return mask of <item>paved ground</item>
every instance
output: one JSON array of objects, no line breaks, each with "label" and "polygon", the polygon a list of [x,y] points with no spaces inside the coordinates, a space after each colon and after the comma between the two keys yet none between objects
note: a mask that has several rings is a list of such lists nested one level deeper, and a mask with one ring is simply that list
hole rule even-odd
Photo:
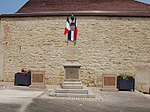
[{"label": "paved ground", "polygon": [[93,88],[95,92],[96,96],[97,97],[93,99],[67,98],[54,98],[47,96],[46,92],[44,91],[38,91],[27,89],[18,88],[12,89],[7,89],[9,88],[5,89],[0,89],[0,112],[150,112],[150,95],[146,96],[140,93],[136,92],[125,91],[115,92],[102,92],[97,88]]},{"label": "paved ground", "polygon": [[41,95],[43,92],[44,91],[40,91],[30,90],[25,87],[15,88],[5,88],[1,87],[0,90],[0,112],[24,112],[24,111],[28,105],[32,102],[32,99],[37,97]]},{"label": "paved ground", "polygon": [[150,112],[150,99],[145,97],[139,93],[127,91],[119,92],[104,92],[98,91],[102,93],[101,94],[103,98],[103,99],[86,99],[62,98],[50,98],[52,99],[35,98],[31,104],[27,107],[26,112]]}]

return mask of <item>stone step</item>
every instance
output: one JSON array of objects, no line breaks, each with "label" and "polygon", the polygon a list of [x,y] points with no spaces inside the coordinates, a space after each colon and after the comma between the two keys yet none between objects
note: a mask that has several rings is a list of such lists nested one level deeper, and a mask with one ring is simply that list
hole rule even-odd
[{"label": "stone step", "polygon": [[65,83],[64,81],[62,85],[82,85],[82,83],[80,82],[70,82],[66,81]]},{"label": "stone step", "polygon": [[58,97],[67,97],[80,98],[87,98],[89,96],[86,94],[77,94],[65,93],[56,93],[55,96]]},{"label": "stone step", "polygon": [[64,79],[65,82],[80,82],[80,79]]},{"label": "stone step", "polygon": [[54,97],[67,97],[80,98],[95,98],[94,95],[95,94],[82,94],[68,93],[57,93],[51,92],[49,95],[49,96]]},{"label": "stone step", "polygon": [[88,94],[88,90],[86,89],[57,89],[56,88],[55,93],[68,93],[81,94]]},{"label": "stone step", "polygon": [[42,89],[46,89],[46,86],[43,84],[32,84],[28,87],[31,88],[35,88]]},{"label": "stone step", "polygon": [[64,84],[62,85],[62,89],[83,89],[82,85],[72,85],[68,84],[70,85]]},{"label": "stone step", "polygon": [[59,88],[55,89],[49,93],[49,96],[56,97],[67,97],[82,98],[94,98],[95,97],[93,92],[91,88],[87,88],[84,84],[83,86],[83,89],[65,89]]},{"label": "stone step", "polygon": [[117,92],[118,90],[118,89],[114,87],[110,88],[112,87],[106,87],[101,89],[103,90],[101,91],[112,92]]}]

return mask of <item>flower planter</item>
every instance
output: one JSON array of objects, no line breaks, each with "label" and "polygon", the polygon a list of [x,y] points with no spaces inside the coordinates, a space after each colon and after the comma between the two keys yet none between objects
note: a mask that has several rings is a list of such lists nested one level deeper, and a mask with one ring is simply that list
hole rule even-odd
[{"label": "flower planter", "polygon": [[31,85],[31,74],[27,73],[16,73],[15,76],[14,85],[23,85],[27,86]]},{"label": "flower planter", "polygon": [[117,81],[117,86],[118,90],[133,90],[134,92],[135,84],[135,80],[133,79],[122,79],[118,78]]}]

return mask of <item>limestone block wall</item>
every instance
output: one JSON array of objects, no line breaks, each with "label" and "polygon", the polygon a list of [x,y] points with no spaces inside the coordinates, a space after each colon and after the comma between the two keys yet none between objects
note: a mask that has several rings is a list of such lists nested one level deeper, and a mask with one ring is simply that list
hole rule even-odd
[{"label": "limestone block wall", "polygon": [[[119,73],[126,72],[132,75],[135,75],[135,65],[139,64],[150,63],[150,18],[146,18],[118,17],[100,17],[96,16],[84,17],[79,16],[77,19],[79,31],[77,44],[79,60],[82,66],[80,71],[80,75],[83,83],[92,86],[92,85],[101,86],[102,84],[102,73]],[[62,83],[64,75],[64,70],[63,65],[66,59],[66,54],[67,44],[65,43],[66,37],[63,33],[64,30],[66,17],[23,17],[21,18],[2,18],[2,26],[4,30],[5,36],[3,37],[4,57],[3,71],[7,81],[13,81],[14,76],[15,72],[19,71],[20,69],[25,68],[33,70],[44,70],[46,74],[46,84],[57,84]]]},{"label": "limestone block wall", "polygon": [[0,83],[3,79],[3,38],[4,34],[3,29],[1,26],[1,18],[0,20]]}]

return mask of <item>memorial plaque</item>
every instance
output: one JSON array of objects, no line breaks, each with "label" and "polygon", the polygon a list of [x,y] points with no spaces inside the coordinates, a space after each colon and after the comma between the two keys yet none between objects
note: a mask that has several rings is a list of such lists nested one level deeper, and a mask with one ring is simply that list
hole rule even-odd
[{"label": "memorial plaque", "polygon": [[117,86],[117,75],[115,74],[103,74],[103,85],[102,90],[105,91],[118,91]]},{"label": "memorial plaque", "polygon": [[43,83],[43,74],[32,74],[32,82],[34,83],[38,82],[36,83]]},{"label": "memorial plaque", "polygon": [[41,89],[45,88],[45,72],[43,71],[31,71],[31,83],[30,87],[33,88],[43,88]]},{"label": "memorial plaque", "polygon": [[115,84],[115,77],[104,77],[104,86],[114,86]]},{"label": "memorial plaque", "polygon": [[79,79],[79,68],[74,68],[68,67],[70,68],[66,68],[66,72],[65,79]]},{"label": "memorial plaque", "polygon": [[80,79],[79,72],[81,65],[78,61],[66,61],[65,65],[64,63],[65,75],[65,79]]}]

